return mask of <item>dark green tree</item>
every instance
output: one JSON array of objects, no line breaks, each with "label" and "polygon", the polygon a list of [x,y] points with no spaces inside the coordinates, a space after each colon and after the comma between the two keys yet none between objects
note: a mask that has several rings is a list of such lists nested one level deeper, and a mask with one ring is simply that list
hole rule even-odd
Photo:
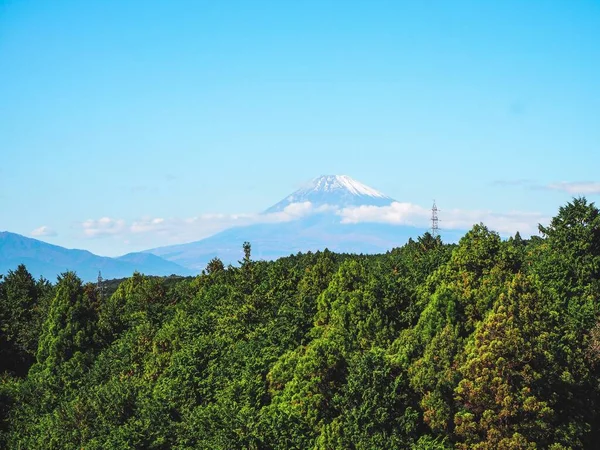
[{"label": "dark green tree", "polygon": [[206,272],[209,274],[217,273],[225,269],[223,262],[217,257],[213,257],[208,263],[206,268]]},{"label": "dark green tree", "polygon": [[24,376],[34,362],[42,325],[46,315],[52,288],[46,280],[42,279],[36,281],[23,264],[19,265],[15,271],[9,271],[0,284],[0,372],[8,371],[19,376]]}]

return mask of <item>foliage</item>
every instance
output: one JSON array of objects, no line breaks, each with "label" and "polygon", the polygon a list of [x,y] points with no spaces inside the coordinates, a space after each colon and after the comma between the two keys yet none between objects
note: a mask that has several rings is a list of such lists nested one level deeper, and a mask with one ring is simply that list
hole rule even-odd
[{"label": "foliage", "polygon": [[0,447],[33,449],[190,448],[223,449],[535,449],[595,448],[600,438],[600,215],[595,205],[579,197],[561,208],[547,227],[540,227],[542,236],[524,240],[519,234],[505,240],[482,224],[475,225],[457,244],[445,244],[428,233],[382,255],[345,255],[327,251],[294,255],[271,262],[253,261],[249,242],[243,245],[243,258],[237,267],[226,267],[215,257],[196,278],[150,277],[135,273],[130,279],[106,282],[103,295],[93,284],[84,285],[74,273],[66,272],[53,284],[32,278],[23,265],[0,279]]}]

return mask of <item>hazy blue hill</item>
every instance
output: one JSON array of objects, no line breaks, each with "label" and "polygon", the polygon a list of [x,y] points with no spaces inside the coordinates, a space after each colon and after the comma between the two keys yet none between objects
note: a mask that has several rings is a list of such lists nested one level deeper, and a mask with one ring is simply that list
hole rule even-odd
[{"label": "hazy blue hill", "polygon": [[182,275],[194,275],[195,272],[187,269],[173,262],[164,259],[153,254],[140,252],[134,252],[115,258],[115,260],[128,263],[134,266],[137,271],[152,275],[169,275],[173,274]]},{"label": "hazy blue hill", "polygon": [[[361,253],[380,253],[405,244],[411,236],[414,240],[428,230],[422,228],[384,224],[369,223],[351,224],[341,224],[337,216],[325,213],[290,222],[271,224],[259,224],[228,229],[203,240],[185,244],[152,249],[147,251],[183,266],[201,271],[209,260],[216,256],[222,259],[225,264],[234,264],[243,257],[242,245],[245,240],[252,244],[252,254],[254,259],[272,259],[300,252],[322,250],[326,248],[336,252]],[[457,232],[452,235],[446,234],[442,238],[454,241],[454,235],[459,236],[461,232]]]},{"label": "hazy blue hill", "polygon": [[17,234],[8,232],[0,232],[0,273],[5,273],[9,270],[13,270],[20,264],[25,264],[30,272],[37,277],[41,276],[53,280],[61,273],[67,270],[73,270],[84,280],[94,280],[97,276],[101,270],[104,278],[114,278],[129,277],[135,270],[151,275],[169,275],[174,273],[184,275],[190,274],[189,270],[156,256],[150,257],[146,254],[131,254],[118,258],[102,257],[85,250],[69,249]]}]

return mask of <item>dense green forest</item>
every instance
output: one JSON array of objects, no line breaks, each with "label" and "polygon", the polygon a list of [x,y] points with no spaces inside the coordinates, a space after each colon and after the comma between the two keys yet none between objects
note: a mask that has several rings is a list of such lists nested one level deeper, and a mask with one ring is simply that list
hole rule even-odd
[{"label": "dense green forest", "polygon": [[600,214],[595,205],[579,197],[562,207],[547,227],[540,226],[540,236],[526,240],[517,235],[505,240],[482,224],[474,226],[457,244],[445,244],[428,233],[382,255],[341,255],[327,251],[294,255],[271,262],[252,261],[250,244],[244,246],[245,257],[237,267],[226,267],[216,258],[198,277],[160,279],[135,274],[103,294],[68,271],[54,283],[33,279],[23,265],[0,279],[0,446],[18,449],[185,449],[563,449],[598,448],[600,440]]}]

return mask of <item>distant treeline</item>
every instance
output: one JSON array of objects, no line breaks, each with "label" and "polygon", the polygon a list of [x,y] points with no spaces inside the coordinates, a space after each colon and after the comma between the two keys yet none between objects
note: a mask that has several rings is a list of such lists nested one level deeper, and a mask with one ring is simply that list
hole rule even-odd
[{"label": "distant treeline", "polygon": [[195,278],[150,278],[137,274],[102,291],[67,271],[54,283],[33,279],[23,265],[4,275],[0,282],[0,446],[19,449],[417,449],[597,449],[600,442],[600,214],[595,205],[579,197],[563,207],[547,227],[540,226],[540,236],[526,240],[517,235],[505,241],[481,224],[473,227],[456,245],[448,245],[428,233],[383,255],[338,255],[327,251],[295,255],[270,262],[252,260],[249,243],[238,267],[226,267],[216,258]]}]

